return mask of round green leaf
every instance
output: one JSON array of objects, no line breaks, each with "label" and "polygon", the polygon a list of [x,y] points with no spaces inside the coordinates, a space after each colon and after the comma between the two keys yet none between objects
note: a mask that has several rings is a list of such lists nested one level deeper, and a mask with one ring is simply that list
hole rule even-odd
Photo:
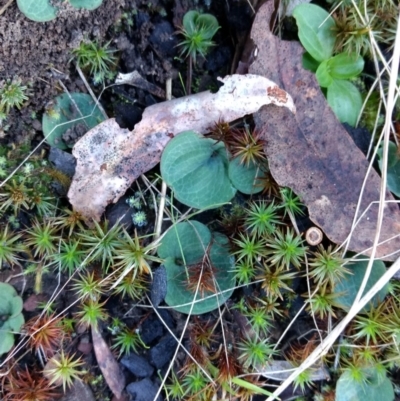
[{"label": "round green leaf", "polygon": [[[198,260],[187,266],[188,269],[201,269],[202,262],[207,258],[211,263],[213,270],[213,275],[211,281],[211,285],[216,289],[213,291],[198,291],[197,294],[195,288],[188,288],[187,272],[184,266],[176,264],[172,258],[168,258],[164,263],[167,273],[167,292],[165,302],[176,310],[182,313],[202,314],[214,310],[223,304],[232,294],[235,283],[234,272],[233,274],[234,261],[233,257],[229,254],[228,240],[226,236],[215,232],[208,255],[203,255]],[[186,248],[185,255],[190,253],[190,249]]]},{"label": "round green leaf", "polygon": [[231,200],[234,196],[236,192],[229,179],[227,168],[228,163],[226,151],[224,145],[213,140],[205,138],[192,131],[188,131],[179,134],[168,143],[163,152],[161,159],[161,173],[164,181],[174,190],[175,196],[179,201],[187,205],[198,209],[216,207]]},{"label": "round green leaf", "polygon": [[[389,142],[388,155],[387,180],[387,186],[390,191],[398,197],[400,197],[400,159],[397,148],[396,144],[392,142]],[[381,147],[378,151],[379,161],[379,167],[382,172],[382,151]]]},{"label": "round green leaf", "polygon": [[[367,268],[368,262],[367,260],[359,260],[346,267],[350,270],[352,274],[345,277],[335,284],[334,291],[335,293],[340,294],[336,300],[339,306],[343,309],[347,311],[350,309],[359,290]],[[381,277],[386,272],[386,268],[383,262],[379,260],[375,260],[373,263],[372,270],[363,294],[364,296]],[[384,298],[387,294],[389,288],[386,284],[372,299],[363,309],[363,311],[369,311],[371,303],[376,307]]]},{"label": "round green leaf", "polygon": [[364,68],[364,60],[361,56],[354,54],[341,53],[331,58],[327,61],[329,68],[330,75],[334,78],[339,79],[349,79],[357,76],[361,73]]},{"label": "round green leaf", "polygon": [[23,306],[22,298],[19,296],[13,286],[12,286],[7,283],[0,282],[0,315],[6,315],[13,316],[17,314],[21,313]]},{"label": "round green leaf", "polygon": [[245,194],[249,195],[258,193],[263,190],[262,186],[257,186],[258,182],[257,180],[263,176],[264,172],[261,168],[252,162],[247,165],[240,163],[240,157],[236,157],[229,162],[229,177],[232,183],[236,189]]},{"label": "round green leaf", "polygon": [[334,79],[327,89],[327,99],[328,103],[334,112],[337,118],[343,123],[345,122],[354,127],[355,125],[362,106],[362,98],[360,93],[356,86],[345,80],[338,80]]},{"label": "round green leaf", "polygon": [[14,343],[14,336],[12,333],[5,331],[3,331],[0,327],[0,338],[1,336],[0,345],[0,356],[10,351]]},{"label": "round green leaf", "polygon": [[316,77],[318,82],[320,86],[325,88],[332,84],[333,79],[332,78],[329,64],[329,60],[324,60],[319,66],[317,69],[316,73]]},{"label": "round green leaf", "polygon": [[181,261],[185,260],[187,264],[194,263],[203,257],[211,240],[211,232],[205,225],[192,219],[191,221],[179,223],[172,226],[163,237],[161,244],[158,248],[157,252],[159,257],[163,259],[172,258],[175,263],[177,259]]},{"label": "round green leaf", "polygon": [[25,16],[31,20],[38,22],[44,22],[52,20],[56,18],[57,13],[58,9],[50,4],[50,0],[17,0],[17,4],[19,9]]},{"label": "round green leaf", "polygon": [[[46,108],[46,111],[43,115],[42,122],[43,132],[46,139],[50,146],[56,147],[63,150],[68,149],[68,147],[62,138],[67,130],[78,127],[83,129],[84,133],[104,121],[104,117],[89,94],[75,93],[67,94],[65,93],[55,98]],[[75,105],[79,108],[77,111]],[[73,101],[69,97],[71,96]]]},{"label": "round green leaf", "polygon": [[71,5],[76,8],[82,8],[90,10],[93,10],[97,8],[102,4],[103,0],[69,0]]},{"label": "round green leaf", "polygon": [[364,381],[358,381],[352,376],[350,371],[345,371],[338,380],[336,386],[336,390],[335,401],[375,401],[379,400],[386,401],[393,401],[395,397],[393,386],[391,382],[386,375],[383,377],[377,373],[375,368],[365,368],[364,370],[368,380]]},{"label": "round green leaf", "polygon": [[23,303],[22,298],[17,293],[14,287],[6,283],[0,283],[0,315],[2,318],[0,322],[0,356],[5,353],[7,353],[12,347],[14,343],[14,332],[19,332],[24,322],[24,318],[21,312],[22,311]]},{"label": "round green leaf", "polygon": [[320,62],[326,60],[332,56],[336,37],[334,32],[335,22],[328,12],[316,5],[312,4],[300,4],[294,9],[293,14],[299,30],[298,34],[300,41],[308,53],[316,60]]}]

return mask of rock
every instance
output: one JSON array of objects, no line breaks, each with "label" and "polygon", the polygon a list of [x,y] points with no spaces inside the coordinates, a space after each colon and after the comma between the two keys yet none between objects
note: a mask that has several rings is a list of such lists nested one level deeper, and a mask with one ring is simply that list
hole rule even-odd
[{"label": "rock", "polygon": [[[168,326],[171,330],[176,327],[173,319],[169,311],[165,309],[157,309],[158,314],[159,314],[163,324],[164,325]],[[166,330],[165,327],[164,330]]]},{"label": "rock", "polygon": [[91,389],[90,389],[89,385],[88,385],[80,380],[75,380],[73,386],[70,387],[59,401],[96,401]]},{"label": "rock", "polygon": [[142,339],[145,344],[149,345],[155,341],[156,340],[162,337],[164,333],[162,324],[157,317],[152,315],[142,323],[140,334]]},{"label": "rock", "polygon": [[120,362],[127,369],[138,378],[143,378],[151,376],[154,372],[154,368],[149,364],[145,358],[135,353],[124,355]]},{"label": "rock", "polygon": [[92,352],[93,348],[93,344],[91,343],[89,335],[83,335],[81,338],[77,348],[81,352],[85,355],[89,355]]},{"label": "rock", "polygon": [[155,398],[158,390],[158,388],[150,379],[146,378],[140,381],[131,383],[125,389],[133,396],[135,401],[162,401],[161,395]]},{"label": "rock", "polygon": [[176,345],[177,345],[176,340],[172,336],[168,334],[161,339],[157,345],[151,348],[149,353],[150,361],[157,369],[161,369],[166,363],[170,362],[174,354]]},{"label": "rock", "polygon": [[150,298],[152,303],[154,307],[158,307],[160,303],[164,300],[167,292],[167,278],[165,266],[161,265],[160,267],[154,270],[153,275],[153,280],[151,286]]},{"label": "rock", "polygon": [[119,220],[119,224],[123,225],[128,232],[133,226],[132,217],[132,210],[126,202],[127,196],[123,196],[116,204],[111,205],[106,212],[106,218],[109,222],[109,227],[114,226]]},{"label": "rock", "polygon": [[152,44],[161,56],[166,58],[170,57],[174,57],[176,53],[176,47],[179,43],[176,34],[175,30],[171,24],[167,21],[161,21],[155,25],[154,29],[151,34],[149,38],[150,43]]},{"label": "rock", "polygon": [[51,147],[49,154],[49,161],[54,165],[56,169],[71,177],[73,176],[75,172],[76,162],[75,158],[69,153],[55,147]]},{"label": "rock", "polygon": [[31,294],[26,300],[23,305],[23,309],[28,312],[32,312],[37,308],[40,303],[45,303],[43,302],[47,301],[45,295],[41,294]]}]

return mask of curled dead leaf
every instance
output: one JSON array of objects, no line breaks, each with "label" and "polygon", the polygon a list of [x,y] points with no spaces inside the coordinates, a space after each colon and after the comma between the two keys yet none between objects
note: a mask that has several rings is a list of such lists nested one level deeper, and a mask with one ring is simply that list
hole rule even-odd
[{"label": "curled dead leaf", "polygon": [[99,220],[107,205],[118,200],[138,177],[155,166],[160,160],[162,151],[173,135],[189,129],[205,134],[213,124],[221,119],[229,122],[255,112],[268,103],[286,107],[293,114],[295,110],[292,98],[273,82],[262,76],[250,74],[246,75],[232,75],[219,80],[224,84],[217,93],[205,92],[153,105],[145,110],[141,121],[135,126],[133,131],[120,128],[114,119],[107,120],[86,133],[74,146],[73,153],[77,160],[76,171],[68,195],[69,199],[75,210],[81,213],[88,220]]},{"label": "curled dead leaf", "polygon": [[[368,162],[329,107],[313,73],[302,68],[302,57],[304,50],[298,42],[280,40],[269,30],[269,23],[274,10],[274,2],[267,2],[259,9],[254,22],[251,35],[258,49],[258,57],[250,67],[251,73],[267,76],[292,95],[296,108],[296,115],[283,108],[277,108],[272,105],[264,108],[255,114],[256,127],[264,134],[267,145],[265,149],[269,162],[270,171],[279,185],[292,188],[308,208],[310,219],[322,229],[329,239],[338,244],[345,242],[351,234],[347,249],[369,255],[376,231],[379,195],[381,181],[379,176],[373,169],[368,175],[362,198],[359,213],[355,215],[358,200],[368,168]],[[400,253],[400,212],[397,203],[387,203],[376,257],[394,261]],[[391,194],[387,192],[386,201],[394,200]],[[352,231],[353,220],[357,223]]]}]

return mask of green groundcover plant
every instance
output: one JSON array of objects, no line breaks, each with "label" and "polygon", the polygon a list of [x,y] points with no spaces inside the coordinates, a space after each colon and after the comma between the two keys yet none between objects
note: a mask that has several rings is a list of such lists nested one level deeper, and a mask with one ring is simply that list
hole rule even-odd
[{"label": "green groundcover plant", "polygon": [[166,183],[174,190],[176,198],[181,202],[189,206],[201,209],[217,207],[231,200],[238,190],[246,194],[254,194],[262,191],[262,187],[257,185],[257,181],[266,170],[265,167],[252,161],[247,164],[240,162],[238,157],[232,158],[224,144],[213,139],[207,138],[192,131],[186,131],[174,137],[167,145],[162,155],[161,162],[161,174]]},{"label": "green groundcover plant", "polygon": [[334,56],[334,48],[336,39],[335,28],[335,22],[328,12],[316,5],[312,4],[301,4],[295,8],[293,15],[297,22],[299,39],[307,52],[303,57],[303,66],[315,73],[319,84],[326,93],[328,103],[335,113],[339,120],[353,126],[355,125],[362,106],[362,97],[357,87],[352,83],[349,80],[358,76],[362,71],[364,67],[364,61],[362,57],[356,53],[340,53]]},{"label": "green groundcover plant", "polygon": [[158,256],[162,258],[167,272],[167,286],[166,303],[182,313],[201,314],[215,309],[226,301],[232,294],[235,283],[233,268],[233,257],[229,255],[228,238],[220,233],[213,233],[202,223],[195,221],[177,223],[166,233],[161,244],[158,249]]},{"label": "green groundcover plant", "polygon": [[21,312],[22,312],[23,302],[21,297],[17,293],[15,289],[9,284],[0,282],[0,315],[1,319],[0,324],[0,356],[10,350],[14,344],[14,333],[18,333],[24,323],[24,318]]},{"label": "green groundcover plant", "polygon": [[209,50],[214,44],[212,40],[213,37],[219,29],[218,21],[213,15],[199,12],[194,10],[190,10],[183,16],[183,26],[180,31],[184,38],[179,45],[181,48],[181,55],[187,57],[191,57],[195,63],[196,61],[196,55],[199,54],[204,57]]}]

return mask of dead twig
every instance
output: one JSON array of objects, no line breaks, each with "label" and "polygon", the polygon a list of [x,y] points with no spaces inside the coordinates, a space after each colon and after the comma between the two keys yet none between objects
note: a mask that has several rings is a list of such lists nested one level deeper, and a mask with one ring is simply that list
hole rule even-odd
[{"label": "dead twig", "polygon": [[15,0],[9,0],[0,10],[0,15],[2,15],[6,10],[13,2]]}]

